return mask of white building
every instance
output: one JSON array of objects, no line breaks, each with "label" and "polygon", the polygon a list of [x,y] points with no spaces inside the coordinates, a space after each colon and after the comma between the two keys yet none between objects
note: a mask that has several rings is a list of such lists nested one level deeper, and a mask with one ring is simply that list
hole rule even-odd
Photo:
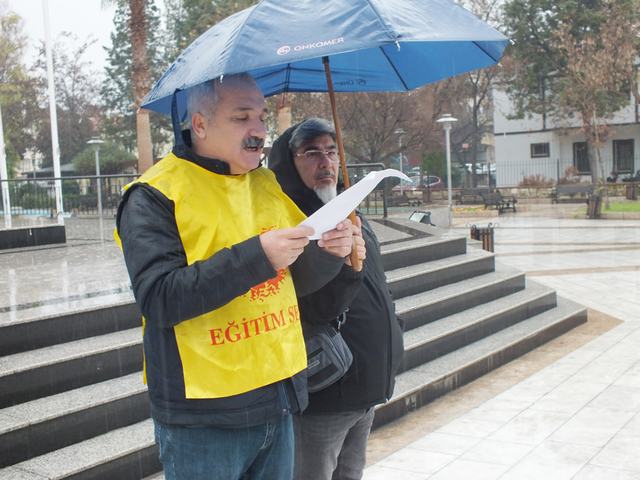
[{"label": "white building", "polygon": [[[585,136],[581,130],[581,122],[576,118],[564,119],[561,123],[537,114],[520,120],[509,119],[514,113],[513,105],[505,91],[493,90],[496,176],[497,186],[517,186],[525,176],[541,175],[554,181],[564,176],[566,169],[572,166],[576,169],[585,182],[591,181]],[[640,170],[640,131],[639,114],[632,96],[627,107],[619,111],[607,122],[613,128],[610,137],[604,144],[601,150],[605,176],[609,176],[611,172],[616,172],[621,178]]]}]

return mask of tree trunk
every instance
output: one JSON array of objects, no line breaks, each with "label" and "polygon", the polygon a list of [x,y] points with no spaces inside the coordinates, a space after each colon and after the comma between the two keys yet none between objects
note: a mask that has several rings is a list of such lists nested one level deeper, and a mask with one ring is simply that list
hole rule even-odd
[{"label": "tree trunk", "polygon": [[599,147],[596,142],[594,142],[592,138],[587,141],[587,148],[591,173],[592,183],[594,185],[598,185],[600,178],[601,165],[600,156],[600,151]]},{"label": "tree trunk", "polygon": [[150,87],[150,77],[146,46],[147,40],[147,25],[145,9],[145,0],[129,0],[129,6],[131,11],[130,24],[130,39],[132,47],[132,82],[136,113],[137,146],[138,150],[138,172],[143,174],[153,163],[149,111],[139,111],[140,104]]},{"label": "tree trunk", "polygon": [[292,114],[290,105],[285,105],[283,106],[279,104],[277,110],[277,127],[278,135],[282,135],[292,124]]},{"label": "tree trunk", "polygon": [[143,173],[144,172],[153,165],[152,141],[151,137],[150,118],[149,111],[145,109],[138,109],[136,116],[136,126],[138,155],[138,172]]},{"label": "tree trunk", "polygon": [[474,95],[473,115],[472,116],[473,125],[471,153],[472,173],[472,187],[475,188],[477,187],[477,171],[476,173],[478,154],[478,133],[479,129],[478,122],[478,107],[476,103],[476,99]]},{"label": "tree trunk", "polygon": [[292,124],[292,94],[283,93],[277,98],[276,105],[276,127],[278,135],[282,135]]}]

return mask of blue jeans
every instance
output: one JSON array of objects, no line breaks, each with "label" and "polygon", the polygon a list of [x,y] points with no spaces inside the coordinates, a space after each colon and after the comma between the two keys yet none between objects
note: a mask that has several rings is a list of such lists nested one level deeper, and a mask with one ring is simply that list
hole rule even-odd
[{"label": "blue jeans", "polygon": [[154,421],[156,442],[159,446],[161,462],[164,466],[165,480],[212,480],[216,479],[233,480],[291,480],[293,471],[293,455],[294,449],[292,419],[290,414],[272,422],[257,426],[236,428],[196,427],[184,427],[168,425]]}]

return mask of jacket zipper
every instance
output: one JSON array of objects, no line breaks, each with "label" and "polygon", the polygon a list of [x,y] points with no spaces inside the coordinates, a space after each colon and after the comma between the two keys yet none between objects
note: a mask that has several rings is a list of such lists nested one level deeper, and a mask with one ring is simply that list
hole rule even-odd
[{"label": "jacket zipper", "polygon": [[291,413],[290,404],[287,397],[285,384],[282,381],[278,383],[278,394],[281,398],[281,402],[280,402],[283,407],[281,412],[283,417]]}]

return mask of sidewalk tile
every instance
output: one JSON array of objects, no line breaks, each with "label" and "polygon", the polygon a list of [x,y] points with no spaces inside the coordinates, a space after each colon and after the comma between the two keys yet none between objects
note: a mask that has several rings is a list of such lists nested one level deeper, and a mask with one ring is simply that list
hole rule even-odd
[{"label": "sidewalk tile", "polygon": [[638,472],[626,471],[595,466],[593,465],[585,465],[572,480],[638,480]]},{"label": "sidewalk tile", "polygon": [[630,435],[619,433],[611,439],[598,455],[589,462],[594,465],[611,468],[616,468],[635,471],[640,479],[640,435]]},{"label": "sidewalk tile", "polygon": [[537,447],[521,461],[507,472],[501,479],[506,480],[569,480],[598,452],[598,448],[588,446],[546,441]]},{"label": "sidewalk tile", "polygon": [[513,465],[529,453],[534,447],[530,445],[486,439],[485,439],[461,456],[464,460],[472,460],[509,466]]},{"label": "sidewalk tile", "polygon": [[596,408],[603,408],[616,409],[634,412],[640,412],[640,388],[612,385],[605,390],[588,404],[588,406]]},{"label": "sidewalk tile", "polygon": [[377,464],[366,469],[363,476],[363,480],[425,480],[431,476],[429,474],[417,473],[399,470],[394,468],[388,468]]},{"label": "sidewalk tile", "polygon": [[464,436],[434,432],[408,445],[414,449],[441,453],[453,455],[460,455],[468,450],[480,441],[477,437]]},{"label": "sidewalk tile", "polygon": [[447,464],[454,460],[457,456],[433,452],[429,452],[407,447],[381,460],[377,465],[391,469],[423,474],[430,474],[434,473]]},{"label": "sidewalk tile", "polygon": [[445,467],[429,478],[429,480],[494,480],[499,478],[507,470],[508,466],[481,462],[465,460],[456,460]]},{"label": "sidewalk tile", "polygon": [[552,441],[563,442],[567,442],[602,447],[632,418],[633,413],[619,410],[615,410],[587,407],[579,412],[572,418],[555,432],[550,438]]},{"label": "sidewalk tile", "polygon": [[534,445],[541,443],[570,418],[570,415],[565,413],[550,412],[535,410],[527,410],[516,417],[489,437],[489,439],[510,442]]}]

